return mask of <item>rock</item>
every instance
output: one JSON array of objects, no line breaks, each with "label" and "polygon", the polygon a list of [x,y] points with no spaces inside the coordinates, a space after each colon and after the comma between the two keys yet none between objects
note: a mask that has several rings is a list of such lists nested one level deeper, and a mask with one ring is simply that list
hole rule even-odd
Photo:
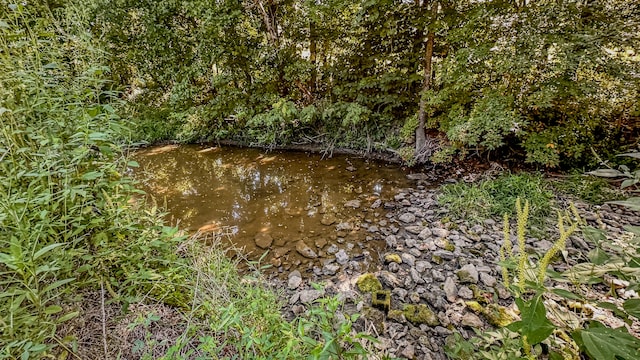
[{"label": "rock", "polygon": [[401,258],[398,254],[392,253],[388,254],[387,253],[384,257],[384,261],[387,263],[396,262],[394,263],[400,264],[402,263],[402,259]]},{"label": "rock", "polygon": [[459,270],[456,273],[461,283],[471,283],[475,284],[478,282],[478,278],[479,276],[477,271],[474,265],[472,264],[469,264],[465,265]]},{"label": "rock", "polygon": [[441,325],[436,315],[427,305],[423,304],[419,304],[417,305],[405,305],[403,312],[407,320],[416,325],[425,324],[431,326],[436,326]]},{"label": "rock", "polygon": [[392,273],[388,271],[381,271],[377,273],[381,281],[386,287],[394,289],[399,287],[401,283],[399,279]]},{"label": "rock", "polygon": [[479,277],[481,282],[488,287],[492,287],[491,288],[495,286],[497,282],[496,278],[487,273],[483,272],[480,272]]},{"label": "rock", "polygon": [[361,204],[359,200],[350,200],[346,202],[345,202],[344,206],[346,207],[350,207],[355,209],[360,208]]},{"label": "rock", "polygon": [[416,270],[420,273],[424,273],[427,269],[431,269],[432,268],[432,264],[427,261],[419,260],[421,261],[416,261],[415,266]]},{"label": "rock", "polygon": [[380,199],[378,199],[374,201],[371,206],[372,209],[376,209],[380,207],[382,204],[382,200]]},{"label": "rock", "polygon": [[335,275],[340,268],[340,265],[334,264],[326,264],[323,268],[323,273],[330,276]]},{"label": "rock", "polygon": [[492,219],[485,219],[484,222],[484,224],[488,226],[492,226],[496,224],[496,222]]},{"label": "rock", "polygon": [[256,235],[254,239],[256,246],[257,246],[262,249],[266,249],[270,247],[273,242],[273,238],[269,234],[260,232]]},{"label": "rock", "polygon": [[319,249],[321,249],[327,244],[327,240],[323,238],[316,238],[314,242],[316,247]]},{"label": "rock", "polygon": [[339,249],[336,244],[332,244],[326,251],[327,253],[331,255],[336,253],[340,250]]},{"label": "rock", "polygon": [[441,238],[445,238],[449,235],[449,231],[445,229],[439,228],[432,228],[431,231],[432,235]]},{"label": "rock", "polygon": [[321,219],[321,224],[326,225],[324,226],[329,226],[333,224],[337,221],[336,215],[328,213],[330,214],[324,214],[322,218]]},{"label": "rock", "polygon": [[346,222],[343,222],[336,225],[336,231],[350,231],[354,228],[353,227],[350,223]]},{"label": "rock", "polygon": [[411,268],[410,269],[410,274],[413,281],[417,284],[424,284],[425,282],[418,271],[413,267]]},{"label": "rock", "polygon": [[431,236],[432,236],[432,232],[431,229],[427,228],[424,228],[418,235],[418,236],[421,240],[425,240]]},{"label": "rock", "polygon": [[456,301],[458,291],[454,280],[452,277],[447,277],[444,284],[443,288],[446,297],[449,302],[452,303]]},{"label": "rock", "polygon": [[404,213],[398,217],[399,220],[405,223],[411,223],[415,222],[416,218],[414,214],[410,213]]},{"label": "rock", "polygon": [[415,357],[415,349],[413,345],[412,344],[408,344],[410,345],[405,346],[401,353],[402,356],[408,359],[414,359]]},{"label": "rock", "polygon": [[462,326],[466,326],[474,328],[482,328],[484,324],[483,323],[481,319],[476,315],[472,313],[467,313],[462,317],[461,322]]},{"label": "rock", "polygon": [[300,273],[298,270],[294,270],[289,274],[288,279],[288,285],[289,289],[293,290],[298,288],[301,284],[302,282],[302,278]]},{"label": "rock", "polygon": [[405,231],[406,231],[411,234],[417,235],[421,233],[423,229],[423,227],[421,226],[407,226],[406,228],[405,226]]},{"label": "rock", "polygon": [[350,172],[354,172],[358,169],[351,165],[349,167],[348,165],[345,169]]},{"label": "rock", "polygon": [[414,266],[415,262],[415,256],[412,255],[408,253],[403,253],[400,255],[403,262],[412,267]]},{"label": "rock", "polygon": [[377,291],[382,290],[382,285],[380,281],[374,274],[370,273],[366,273],[357,278],[356,284],[359,290],[363,293],[369,293]]},{"label": "rock", "polygon": [[412,238],[408,238],[406,239],[405,240],[405,244],[407,248],[414,248],[418,246],[418,242],[416,239]]},{"label": "rock", "polygon": [[314,259],[318,257],[317,253],[306,244],[303,240],[299,240],[296,244],[296,251],[302,256],[307,258]]},{"label": "rock", "polygon": [[462,286],[458,291],[458,296],[464,299],[471,300],[469,299],[473,299],[474,295],[472,290],[468,287],[466,286]]},{"label": "rock", "polygon": [[398,243],[398,241],[395,235],[389,235],[385,238],[386,246],[393,249],[397,247]]},{"label": "rock", "polygon": [[346,264],[349,260],[349,256],[347,254],[344,249],[340,249],[335,255],[336,259],[337,262],[342,265]]},{"label": "rock", "polygon": [[300,302],[305,303],[310,303],[316,300],[325,294],[323,293],[325,292],[318,290],[304,290],[299,292],[299,298]]}]

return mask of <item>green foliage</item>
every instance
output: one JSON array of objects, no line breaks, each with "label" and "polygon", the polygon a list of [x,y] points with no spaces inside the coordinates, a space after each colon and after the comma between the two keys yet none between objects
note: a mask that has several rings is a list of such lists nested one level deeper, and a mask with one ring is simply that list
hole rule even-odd
[{"label": "green foliage", "polygon": [[110,69],[99,65],[103,55],[77,21],[84,14],[78,9],[69,8],[56,13],[56,18],[46,6],[17,5],[8,7],[3,2],[1,11],[0,100],[0,207],[0,271],[1,275],[0,328],[1,358],[37,358],[51,353],[58,326],[79,315],[69,300],[80,287],[99,288],[102,283],[114,298],[126,301],[145,293],[182,307],[189,301],[190,293],[181,286],[185,275],[177,264],[181,262],[175,253],[176,229],[162,226],[158,210],[139,208],[133,200],[138,193],[131,180],[121,175],[138,164],[127,161],[119,144],[127,132],[115,109],[118,102],[104,77]]},{"label": "green foliage", "polygon": [[593,176],[586,176],[576,170],[564,178],[552,182],[553,188],[569,196],[595,204],[602,204],[607,201],[618,200],[622,198],[622,192],[615,190],[606,180]]},{"label": "green foliage", "polygon": [[[611,311],[610,315],[630,324],[630,316],[637,314],[640,303],[635,299],[625,299],[621,309],[613,303],[604,302],[585,291],[584,284],[593,284],[604,281],[604,274],[629,281],[629,289],[637,289],[640,274],[637,270],[640,263],[640,229],[629,228],[633,237],[624,241],[607,241],[603,231],[586,227],[583,232],[586,239],[594,243],[596,249],[589,254],[590,262],[581,263],[573,266],[561,276],[575,284],[567,291],[565,287],[547,286],[547,268],[554,253],[561,251],[567,238],[577,229],[580,219],[576,209],[572,207],[573,220],[568,213],[559,214],[558,221],[560,236],[551,249],[541,258],[536,267],[523,250],[514,259],[503,255],[512,253],[508,224],[505,220],[505,241],[501,250],[501,266],[507,269],[516,269],[514,285],[510,286],[511,280],[506,275],[505,283],[515,296],[521,319],[498,331],[480,334],[474,338],[460,343],[448,343],[447,354],[453,358],[468,359],[482,358],[491,359],[503,359],[506,353],[511,358],[535,359],[542,354],[541,344],[545,344],[549,351],[550,358],[576,358],[583,353],[596,360],[623,359],[636,359],[640,354],[640,340],[635,337],[624,327],[612,328],[588,317],[566,316],[569,307],[582,309],[582,304],[589,304],[601,311]],[[523,246],[524,230],[527,221],[526,204],[523,209],[518,203],[518,229],[517,234],[519,246]],[[482,348],[481,356],[473,353],[473,348]],[[571,224],[567,229],[563,224],[567,221]],[[559,301],[558,296],[567,300]]]},{"label": "green foliage", "polygon": [[454,215],[468,219],[479,221],[493,216],[512,215],[517,198],[530,198],[531,218],[539,223],[550,214],[553,196],[549,186],[541,176],[524,173],[503,175],[495,179],[485,180],[479,183],[469,184],[460,182],[453,184],[448,184],[442,187],[442,193],[438,200],[442,203],[447,204]]}]

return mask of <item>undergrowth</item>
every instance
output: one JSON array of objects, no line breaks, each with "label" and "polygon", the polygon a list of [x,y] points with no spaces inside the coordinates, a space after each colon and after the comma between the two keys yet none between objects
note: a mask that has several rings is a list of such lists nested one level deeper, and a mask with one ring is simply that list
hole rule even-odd
[{"label": "undergrowth", "polygon": [[[191,359],[203,354],[204,358],[327,358],[331,356],[354,358],[366,352],[351,331],[352,318],[338,318],[338,299],[327,299],[311,307],[309,315],[291,323],[282,318],[277,294],[265,286],[260,277],[241,276],[237,270],[237,263],[227,259],[221,249],[190,246],[179,228],[166,226],[157,207],[145,203],[133,180],[125,175],[138,164],[128,160],[125,152],[130,134],[127,121],[117,115],[123,107],[107,78],[110,68],[103,66],[105,53],[83,25],[89,23],[81,9],[72,6],[50,9],[46,3],[12,4],[0,1],[0,174],[0,344],[0,359],[80,358],[79,333],[88,322],[102,321],[103,333],[89,334],[105,343],[88,358],[106,358],[114,354],[108,343],[119,334],[107,334],[105,307],[117,309],[115,317],[125,316],[137,304],[161,304],[179,315],[176,325],[186,328],[182,336],[164,342],[166,350],[150,335],[134,341],[129,356],[141,358]],[[100,294],[102,319],[85,313],[82,298],[86,294]],[[148,330],[161,320],[158,314],[147,313],[127,327],[145,326]],[[124,355],[121,349],[115,351],[115,358]]]},{"label": "undergrowth", "polygon": [[441,189],[443,194],[438,198],[440,202],[447,205],[454,216],[477,222],[492,217],[501,218],[504,214],[513,215],[513,211],[517,198],[528,198],[530,203],[530,217],[535,224],[541,224],[551,212],[554,196],[550,186],[541,176],[524,173],[518,174],[506,174],[494,179],[490,179],[470,184],[462,182],[444,185]]}]

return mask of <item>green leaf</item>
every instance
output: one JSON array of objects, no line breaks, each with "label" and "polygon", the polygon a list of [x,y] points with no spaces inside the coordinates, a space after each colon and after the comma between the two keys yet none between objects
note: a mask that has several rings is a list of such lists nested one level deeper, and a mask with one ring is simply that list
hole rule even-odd
[{"label": "green leaf", "polygon": [[82,176],[83,181],[84,180],[94,180],[103,176],[103,173],[99,171],[94,171],[86,173]]},{"label": "green leaf", "polygon": [[558,295],[567,299],[580,300],[584,300],[583,296],[578,295],[566,290],[562,289],[557,289],[555,288],[550,291],[557,295]]},{"label": "green leaf", "polygon": [[634,234],[635,235],[640,236],[640,226],[624,226],[624,228],[625,230],[630,232]]},{"label": "green leaf", "polygon": [[612,178],[624,176],[624,173],[614,169],[600,169],[589,172],[587,172],[587,174],[596,176],[601,177],[607,177]]},{"label": "green leaf", "polygon": [[612,201],[606,203],[608,204],[613,204],[627,207],[632,210],[636,211],[640,211],[640,197],[634,197],[630,198],[625,201]]},{"label": "green leaf", "polygon": [[72,319],[76,317],[80,314],[79,311],[74,311],[76,312],[73,312],[66,314],[63,316],[57,319],[58,322],[61,323]]},{"label": "green leaf", "polygon": [[33,260],[36,260],[50,251],[58,247],[65,245],[65,243],[55,243],[46,246],[37,251],[33,256]]},{"label": "green leaf", "polygon": [[640,152],[632,152],[634,153],[629,153],[619,154],[616,156],[621,156],[636,158],[636,159],[640,159]]},{"label": "green leaf", "polygon": [[528,341],[532,346],[545,340],[553,331],[556,327],[546,318],[546,310],[541,295],[539,294],[532,299],[526,302],[519,298],[515,299],[521,314],[522,320],[511,324],[507,328],[513,331],[519,332],[522,336],[526,336]]},{"label": "green leaf", "polygon": [[629,334],[624,327],[614,329],[598,326],[578,331],[576,336],[579,336],[587,354],[595,360],[635,360],[640,358],[640,340]]},{"label": "green leaf", "polygon": [[139,167],[139,163],[135,161],[129,161],[127,164],[128,167],[135,167],[135,168]]},{"label": "green leaf", "polygon": [[640,299],[629,299],[624,302],[623,307],[624,309],[628,314],[633,316],[637,318],[640,318]]},{"label": "green leaf", "polygon": [[63,310],[61,306],[57,305],[51,305],[44,309],[45,314],[55,314]]},{"label": "green leaf", "polygon": [[45,293],[46,293],[61,286],[71,282],[75,280],[75,278],[67,278],[69,279],[58,280],[44,288],[42,292]]}]

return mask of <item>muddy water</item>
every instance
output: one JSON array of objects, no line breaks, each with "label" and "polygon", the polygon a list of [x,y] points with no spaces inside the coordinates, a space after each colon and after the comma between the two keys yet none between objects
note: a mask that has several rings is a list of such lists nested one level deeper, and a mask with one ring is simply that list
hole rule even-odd
[{"label": "muddy water", "polygon": [[252,259],[258,258],[268,251],[264,261],[272,263],[274,269],[285,272],[295,268],[311,271],[334,261],[336,249],[344,249],[351,259],[361,260],[366,268],[376,263],[384,242],[379,235],[368,231],[369,226],[385,220],[384,202],[390,200],[397,189],[410,186],[405,173],[397,166],[365,161],[354,157],[338,156],[324,160],[318,155],[295,152],[263,152],[259,150],[225,147],[168,145],[138,151],[133,158],[140,164],[135,175],[143,184],[143,189],[169,211],[169,220],[191,231],[227,233],[227,240],[243,250]]}]

